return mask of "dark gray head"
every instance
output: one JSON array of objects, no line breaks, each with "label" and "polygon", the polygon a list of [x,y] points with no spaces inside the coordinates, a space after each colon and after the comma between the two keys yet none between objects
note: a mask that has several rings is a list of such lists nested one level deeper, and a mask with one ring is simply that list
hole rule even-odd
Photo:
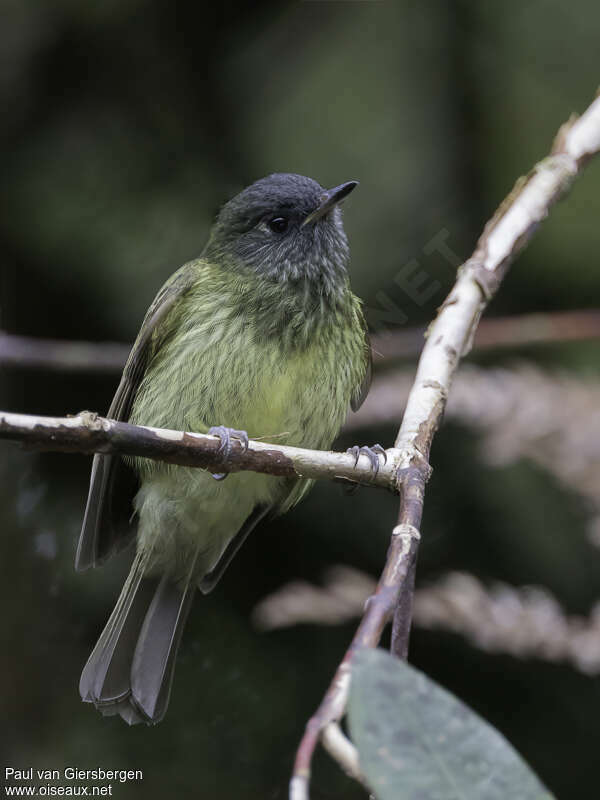
[{"label": "dark gray head", "polygon": [[349,249],[338,204],[357,186],[356,180],[348,182],[327,191],[312,179],[295,174],[277,173],[258,180],[229,201],[222,209],[214,225],[205,253],[208,258],[221,260],[240,268],[249,268],[268,278],[299,284],[310,283],[321,292],[328,293],[345,283]]}]

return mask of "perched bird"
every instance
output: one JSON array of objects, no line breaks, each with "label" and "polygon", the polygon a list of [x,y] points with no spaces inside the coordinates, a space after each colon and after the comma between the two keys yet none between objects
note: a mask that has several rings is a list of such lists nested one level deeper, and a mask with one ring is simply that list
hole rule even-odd
[{"label": "perched bird", "polygon": [[[368,391],[371,371],[370,349],[360,300],[351,292],[348,274],[349,249],[339,204],[358,184],[353,180],[327,191],[312,179],[294,174],[272,174],[246,188],[222,207],[201,257],[181,267],[162,287],[149,309],[133,347],[108,414],[110,418],[142,425],[217,434],[224,460],[235,436],[247,444],[248,437],[314,449],[330,448],[351,406],[358,409]],[[83,671],[80,682],[81,697],[105,714],[118,714],[129,723],[155,723],[164,716],[168,703],[177,649],[196,588],[205,593],[212,589],[249,533],[264,516],[285,513],[305,495],[313,482],[250,472],[211,475],[208,471],[137,458],[95,455],[88,499],[76,557],[77,570],[98,565],[135,536],[136,552],[131,569],[115,607]],[[363,447],[377,469],[377,453]]]}]

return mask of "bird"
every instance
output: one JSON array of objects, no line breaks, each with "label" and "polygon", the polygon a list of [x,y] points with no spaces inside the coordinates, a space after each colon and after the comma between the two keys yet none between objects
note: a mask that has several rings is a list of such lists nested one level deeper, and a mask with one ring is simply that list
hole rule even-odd
[{"label": "bird", "polygon": [[[352,292],[349,276],[349,247],[339,205],[359,183],[351,180],[327,190],[312,178],[290,173],[276,173],[257,180],[224,204],[217,216],[202,254],[176,271],[161,288],[149,308],[130,353],[107,417],[134,424],[217,435],[225,471],[218,473],[136,457],[96,454],[93,460],[88,497],[75,560],[77,571],[97,566],[135,539],[135,554],[117,603],[83,670],[79,687],[82,700],[93,704],[103,715],[119,715],[128,723],[156,724],[164,717],[169,701],[177,651],[197,588],[205,595],[214,587],[248,535],[262,519],[287,512],[304,497],[314,481],[244,471],[228,474],[224,466],[235,438],[246,448],[251,437],[312,449],[330,449],[350,408],[358,410],[368,391],[373,367],[362,301]],[[381,448],[352,447],[355,457],[364,452],[377,470]]]}]

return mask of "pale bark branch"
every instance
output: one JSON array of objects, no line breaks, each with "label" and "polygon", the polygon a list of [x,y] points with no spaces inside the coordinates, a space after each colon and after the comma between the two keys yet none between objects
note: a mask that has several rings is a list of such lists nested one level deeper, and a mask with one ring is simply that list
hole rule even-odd
[{"label": "pale bark branch", "polygon": [[357,648],[377,646],[384,627],[393,615],[392,651],[400,657],[406,657],[410,627],[414,573],[425,487],[430,471],[428,460],[433,438],[442,418],[452,381],[461,357],[469,351],[481,314],[499,286],[513,260],[523,249],[553,204],[566,192],[586,161],[600,149],[600,98],[596,98],[581,118],[573,118],[560,129],[549,157],[537,164],[528,176],[520,179],[485,228],[473,254],[459,269],[456,283],[430,327],[395,445],[399,461],[399,480],[402,486],[398,526],[394,529],[385,567],[375,593],[370,599],[355,635],[320,706],[309,721],[297,752],[291,787],[294,800],[308,800],[312,757],[322,731],[331,723],[340,720],[344,714],[349,690],[352,657]]},{"label": "pale bark branch", "polygon": [[118,422],[101,417],[91,412],[81,412],[78,416],[58,418],[0,412],[0,438],[20,442],[33,449],[66,452],[116,454],[142,457],[183,466],[204,468],[217,472],[233,472],[248,470],[285,477],[320,478],[347,480],[397,491],[395,454],[392,450],[386,461],[380,456],[379,470],[375,475],[368,457],[362,454],[356,462],[354,456],[341,452],[312,450],[251,440],[246,451],[239,440],[232,438],[232,449],[228,458],[224,460],[218,451],[221,442],[218,437],[206,434],[167,430]]},{"label": "pale bark branch", "polygon": [[[478,449],[483,463],[492,467],[503,466],[525,459],[546,471],[569,492],[576,492],[582,499],[586,510],[588,535],[595,545],[600,545],[600,438],[589,434],[600,408],[600,381],[591,375],[574,375],[572,371],[555,369],[548,372],[528,362],[518,362],[486,369],[470,364],[461,367],[454,381],[443,419],[476,430],[480,436]],[[406,369],[387,371],[376,380],[365,403],[357,413],[349,416],[345,431],[363,430],[371,426],[389,426],[395,423],[394,402],[405,403],[414,375]]]}]

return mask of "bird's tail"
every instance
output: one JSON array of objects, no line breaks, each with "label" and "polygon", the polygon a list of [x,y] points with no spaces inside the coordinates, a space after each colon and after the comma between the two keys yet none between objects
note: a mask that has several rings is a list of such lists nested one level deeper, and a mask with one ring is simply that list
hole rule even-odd
[{"label": "bird's tail", "polygon": [[167,578],[144,578],[146,559],[138,553],[113,611],[82,672],[79,688],[82,700],[93,703],[105,715],[119,714],[129,724],[144,722],[152,724],[162,720],[168,705],[176,656],[183,629],[195,592],[195,583],[189,580],[184,589]]}]

